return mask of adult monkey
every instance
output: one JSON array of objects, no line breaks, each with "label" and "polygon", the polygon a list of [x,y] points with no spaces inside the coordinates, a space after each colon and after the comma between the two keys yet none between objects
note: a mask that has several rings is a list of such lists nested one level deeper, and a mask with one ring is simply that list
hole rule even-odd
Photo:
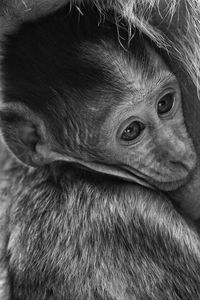
[{"label": "adult monkey", "polygon": [[[198,284],[199,280],[198,272],[199,268],[199,241],[193,230],[188,227],[186,223],[178,216],[168,204],[161,204],[162,200],[151,201],[148,198],[149,203],[145,200],[146,209],[149,213],[148,217],[145,215],[145,211],[141,211],[140,203],[135,203],[140,209],[140,214],[136,208],[135,217],[138,216],[140,221],[149,222],[150,217],[151,230],[146,232],[148,226],[141,224],[137,229],[140,234],[144,234],[147,238],[147,244],[143,245],[144,241],[140,237],[137,239],[137,246],[139,246],[139,251],[134,253],[137,258],[147,264],[145,267],[136,262],[135,267],[140,270],[132,275],[138,277],[134,283],[134,288],[131,284],[124,283],[124,279],[119,277],[124,273],[119,273],[117,285],[116,287],[116,277],[112,279],[113,273],[109,274],[103,266],[105,278],[101,278],[103,281],[100,290],[96,290],[95,299],[103,297],[105,299],[115,297],[119,298],[126,297],[133,297],[133,294],[138,299],[183,299],[189,297],[197,300],[199,296]],[[175,255],[178,251],[184,262],[180,262],[177,256],[177,265],[173,268],[174,259],[172,263],[166,257],[166,261],[162,261],[169,250]],[[147,252],[154,250],[154,244],[152,248],[147,246],[150,242],[155,243],[156,241],[158,247],[155,259],[152,254]],[[121,185],[122,191],[126,189],[130,192],[129,197],[133,191],[130,184],[126,186]],[[153,219],[153,213],[152,208],[156,210],[158,218],[154,224]],[[113,198],[120,196],[119,191],[113,190]],[[146,191],[142,196],[139,191],[138,196],[145,199],[146,197]],[[165,245],[165,241],[170,235],[169,245]],[[101,188],[102,182],[96,185],[103,191],[104,184]],[[178,231],[184,231],[185,236],[180,236]],[[181,280],[189,285],[185,289]],[[187,250],[192,254],[192,260],[187,254]],[[182,264],[187,274],[181,272]],[[47,292],[50,299],[53,290]],[[172,223],[168,232],[169,218]],[[158,258],[163,262],[155,267],[158,262]],[[164,273],[164,278],[159,281],[159,277]],[[153,232],[156,226],[159,228],[158,232]],[[32,177],[28,177],[28,182],[31,184]],[[83,183],[74,181],[75,186]],[[23,167],[18,175],[21,176],[21,172],[25,172]],[[191,279],[188,284],[188,274],[190,274]],[[98,194],[99,188],[93,192]],[[80,290],[83,292],[89,297],[85,290]],[[165,291],[168,280],[170,283]],[[99,200],[104,196],[100,194]],[[173,269],[172,273],[168,270],[171,268]],[[137,187],[133,190],[136,194]],[[176,275],[176,270],[181,273]],[[148,274],[148,267],[151,271]],[[162,232],[162,226],[164,226],[164,230]],[[152,283],[155,287],[150,287]],[[160,221],[164,223],[160,225]],[[164,246],[160,244],[164,242]],[[164,252],[164,257],[161,253]],[[62,298],[62,295],[57,296]],[[175,286],[173,284],[174,280]],[[123,200],[123,192],[122,197]]]}]

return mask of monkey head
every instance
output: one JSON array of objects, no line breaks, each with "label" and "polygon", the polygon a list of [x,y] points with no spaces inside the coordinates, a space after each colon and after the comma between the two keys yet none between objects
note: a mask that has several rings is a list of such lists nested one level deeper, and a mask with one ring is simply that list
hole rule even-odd
[{"label": "monkey head", "polygon": [[195,167],[196,163],[196,154],[191,140],[185,127],[181,103],[181,94],[178,82],[175,76],[168,68],[161,57],[149,42],[143,37],[136,33],[127,49],[118,43],[118,36],[109,28],[113,25],[108,24],[103,27],[93,24],[89,25],[93,32],[88,34],[87,25],[82,23],[74,24],[74,16],[67,16],[61,12],[33,22],[26,23],[16,32],[8,36],[5,40],[2,65],[3,97],[4,101],[0,113],[0,121],[2,132],[5,142],[18,159],[24,163],[35,167],[59,161],[77,164],[93,171],[112,175],[167,191],[175,189],[184,184]]}]

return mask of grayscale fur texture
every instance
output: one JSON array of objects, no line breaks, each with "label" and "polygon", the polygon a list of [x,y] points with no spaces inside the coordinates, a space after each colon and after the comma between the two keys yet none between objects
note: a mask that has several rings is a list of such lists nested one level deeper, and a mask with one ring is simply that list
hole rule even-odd
[{"label": "grayscale fur texture", "polygon": [[[161,300],[200,299],[200,245],[199,236],[193,224],[180,215],[165,196],[136,185],[108,179],[108,182],[101,182],[95,176],[91,178],[85,171],[80,172],[70,167],[66,173],[65,166],[48,166],[36,169],[19,165],[1,141],[0,146],[0,252],[0,299],[25,300],[65,300],[118,300],[141,299]],[[200,128],[198,91],[199,81],[200,48],[199,1],[195,0],[181,1],[176,0],[164,1],[153,0],[135,1],[92,1],[100,12],[102,22],[108,10],[112,9],[127,19],[130,25],[130,40],[134,31],[134,25],[163,49],[168,64],[179,80],[182,89],[185,115],[187,126],[195,144],[197,153],[200,153],[198,138]],[[2,40],[5,33],[10,32],[25,20],[34,19],[53,11],[69,1],[2,0],[0,4],[0,36]],[[81,12],[81,1],[71,1],[71,5]],[[179,18],[187,21],[177,26]],[[9,280],[7,276],[7,266],[9,262]],[[0,107],[4,105],[2,100]]]},{"label": "grayscale fur texture", "polygon": [[3,231],[9,235],[7,258],[3,258],[4,262],[9,259],[9,273],[11,292],[11,299],[30,300],[36,299],[41,300],[54,299],[58,300],[69,299],[91,300],[102,299],[106,300],[117,299],[154,299],[159,300],[198,299],[200,295],[200,276],[199,272],[200,264],[200,243],[198,235],[194,227],[186,222],[174,209],[170,202],[163,195],[159,195],[137,185],[114,181],[104,182],[74,169],[75,168],[53,166],[35,170],[19,166],[11,156],[8,170],[6,164],[4,175],[8,180],[7,184],[2,188],[1,193],[9,198],[11,211],[5,223],[10,225]]},{"label": "grayscale fur texture", "polygon": [[[169,51],[170,55],[175,55],[177,60],[182,64],[185,70],[192,79],[195,85],[198,87],[199,81],[199,66],[200,56],[199,52],[200,42],[199,16],[200,12],[200,4],[198,0],[187,0],[189,1],[173,0],[166,1],[154,0],[143,1],[137,0],[104,0],[102,1],[94,0],[24,0],[2,0],[0,4],[0,10],[3,17],[10,19],[11,15],[13,19],[9,21],[13,24],[15,18],[19,23],[24,20],[37,18],[40,16],[56,10],[65,4],[70,2],[72,6],[77,7],[81,15],[81,5],[87,3],[96,6],[100,13],[103,22],[103,20],[105,15],[108,10],[112,9],[117,13],[126,18],[130,25],[130,40],[134,33],[131,26],[135,26],[148,36],[158,45]],[[118,21],[116,17],[116,24]],[[180,21],[182,17],[183,22]]]}]

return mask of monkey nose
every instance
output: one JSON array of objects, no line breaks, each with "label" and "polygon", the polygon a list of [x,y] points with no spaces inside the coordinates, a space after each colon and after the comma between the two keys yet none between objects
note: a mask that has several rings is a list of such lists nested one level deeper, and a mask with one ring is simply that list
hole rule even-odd
[{"label": "monkey nose", "polygon": [[185,173],[185,170],[188,174],[189,168],[185,163],[184,163],[180,160],[170,160],[170,163],[173,167],[177,169],[182,169]]},{"label": "monkey nose", "polygon": [[169,162],[173,165],[177,167],[181,167],[183,169],[188,172],[194,169],[197,161],[196,154],[190,147],[187,150],[184,146],[185,149],[181,149],[178,147],[176,151],[169,149]]},{"label": "monkey nose", "polygon": [[197,157],[196,159],[196,154],[192,146],[188,142],[187,146],[183,141],[180,141],[176,142],[166,143],[164,147],[162,147],[162,159],[169,163],[170,164],[174,167],[179,168],[188,172],[192,170],[193,170],[196,165]]}]

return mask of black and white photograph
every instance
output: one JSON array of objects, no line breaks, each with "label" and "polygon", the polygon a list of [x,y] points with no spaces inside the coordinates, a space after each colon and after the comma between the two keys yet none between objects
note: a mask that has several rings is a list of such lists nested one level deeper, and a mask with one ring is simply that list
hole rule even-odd
[{"label": "black and white photograph", "polygon": [[0,0],[0,300],[200,300],[200,0]]}]

